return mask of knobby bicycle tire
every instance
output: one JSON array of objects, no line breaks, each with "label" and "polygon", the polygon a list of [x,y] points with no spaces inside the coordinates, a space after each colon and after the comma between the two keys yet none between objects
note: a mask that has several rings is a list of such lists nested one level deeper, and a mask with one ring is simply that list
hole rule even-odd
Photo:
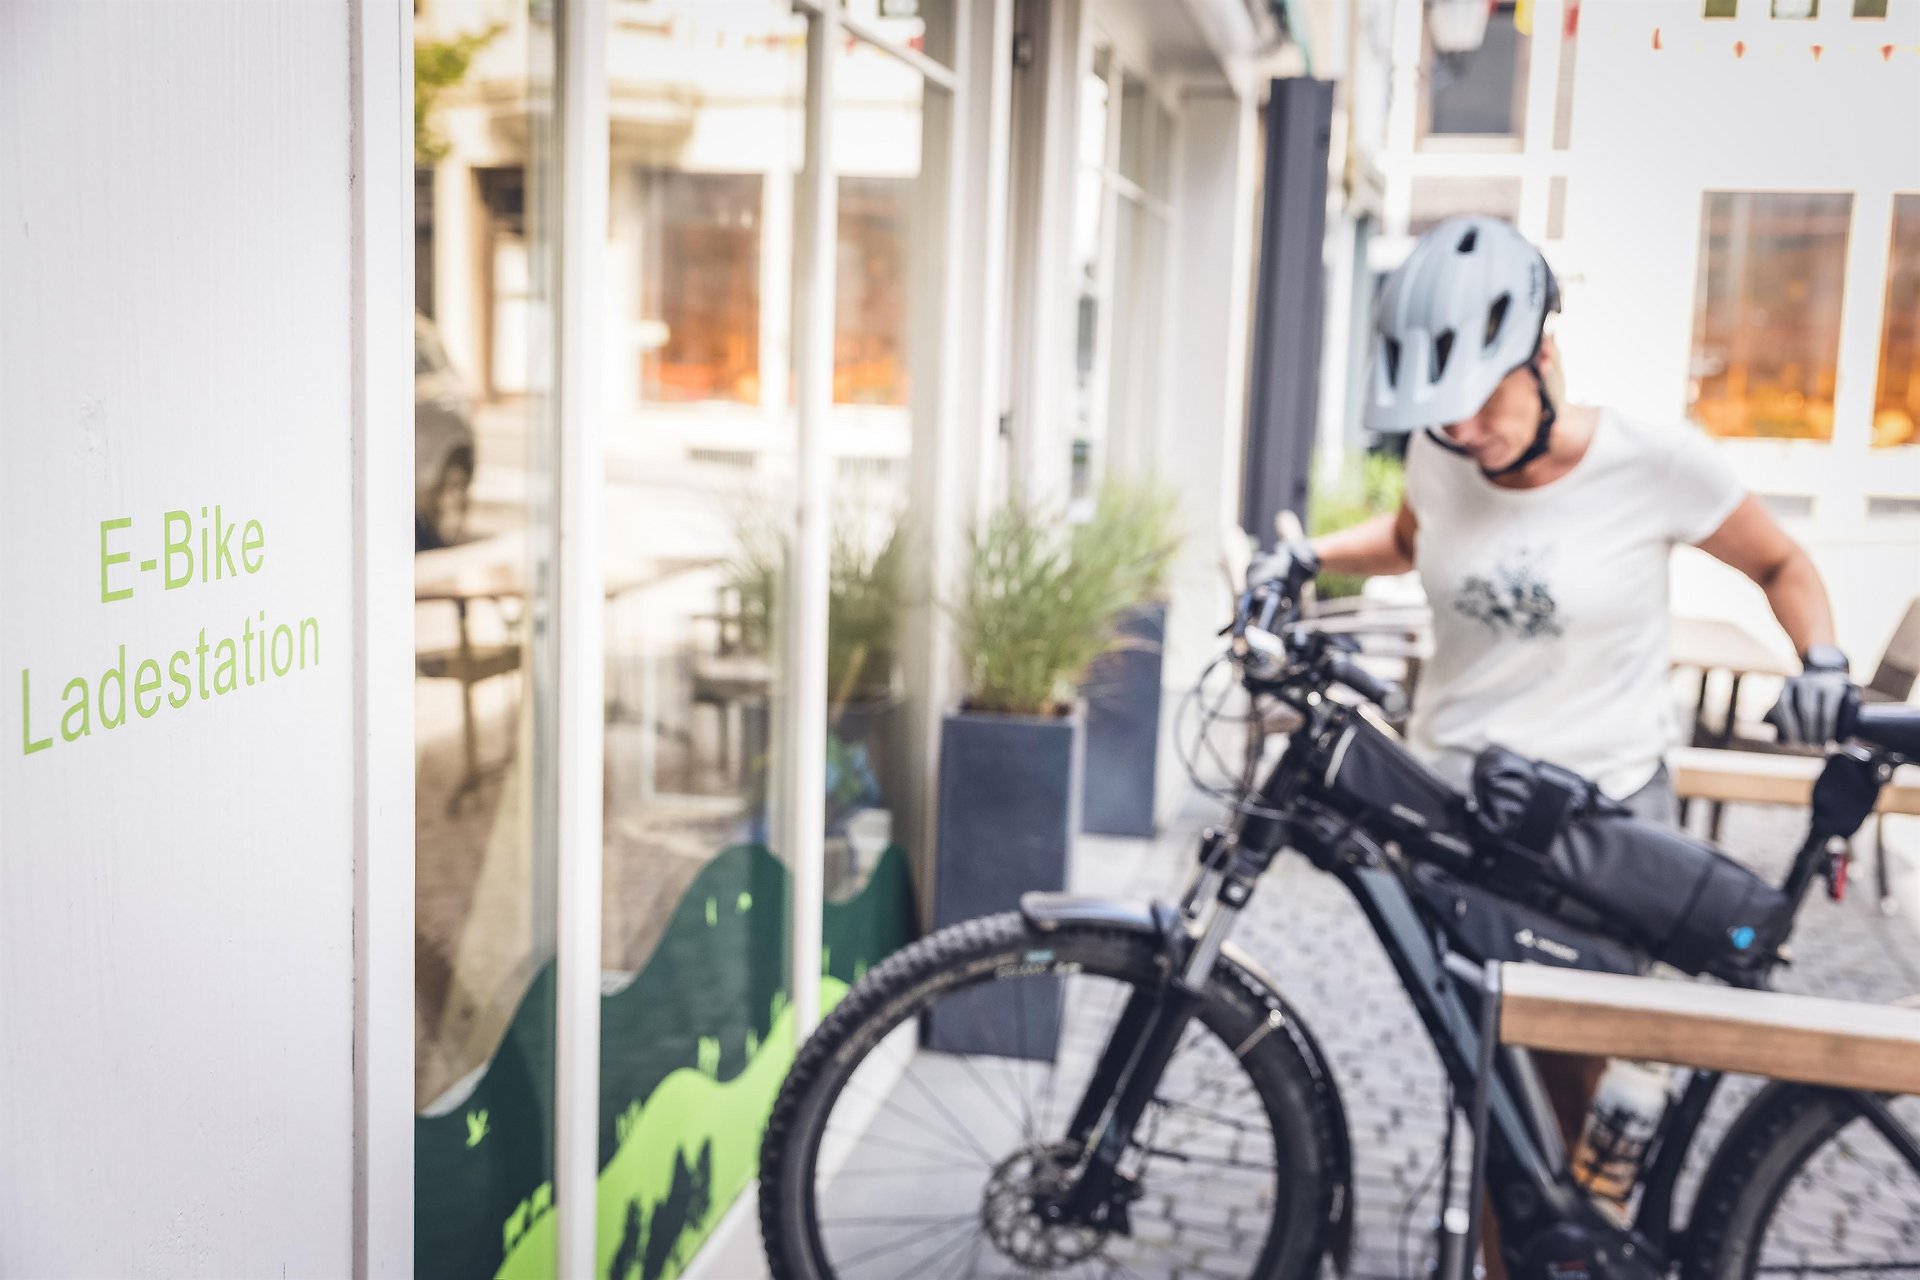
[{"label": "knobby bicycle tire", "polygon": [[[892,1031],[948,995],[1033,976],[1037,955],[1053,973],[1112,980],[1130,989],[1160,981],[1164,955],[1151,935],[1094,926],[1070,926],[1041,933],[1010,912],[954,925],[897,953],[854,986],[802,1049],[777,1098],[762,1147],[760,1201],[762,1231],[774,1280],[865,1280],[868,1276],[919,1272],[859,1269],[852,1279],[829,1258],[817,1214],[816,1178],[824,1137],[842,1090],[866,1058]],[[1310,1067],[1289,1035],[1271,1033],[1285,1024],[1260,984],[1230,961],[1218,963],[1195,1017],[1196,1037],[1211,1036],[1257,1095],[1271,1136],[1276,1188],[1259,1252],[1224,1260],[1217,1253],[1182,1274],[1244,1280],[1307,1280],[1318,1273],[1338,1178],[1330,1176],[1334,1118]],[[1027,1275],[1013,1255],[979,1257],[984,1230],[974,1232],[972,1273],[986,1276]],[[1063,1270],[1063,1275],[1129,1275],[1141,1273],[1097,1255]],[[928,1236],[940,1265],[931,1275],[960,1274],[961,1259]],[[1155,1189],[1150,1164],[1141,1179],[1147,1193]],[[1194,1212],[1205,1212],[1196,1194]]]},{"label": "knobby bicycle tire", "polygon": [[[1911,1168],[1871,1125],[1848,1092],[1776,1082],[1762,1088],[1720,1144],[1697,1194],[1687,1235],[1682,1280],[1751,1280],[1755,1276],[1792,1275],[1903,1277],[1920,1280],[1920,1168]],[[1898,1117],[1911,1131],[1920,1110],[1902,1098]]]}]

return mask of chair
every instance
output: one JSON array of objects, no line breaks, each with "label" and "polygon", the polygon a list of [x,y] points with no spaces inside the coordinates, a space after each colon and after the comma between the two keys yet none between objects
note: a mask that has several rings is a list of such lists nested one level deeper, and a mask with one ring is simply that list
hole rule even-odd
[{"label": "chair", "polygon": [[1907,702],[1920,678],[1920,596],[1910,602],[1886,647],[1872,677],[1862,688],[1864,699],[1874,702]]},{"label": "chair", "polygon": [[764,657],[749,650],[746,644],[746,621],[740,590],[730,584],[719,587],[715,611],[709,615],[696,615],[693,620],[711,622],[714,626],[714,641],[710,651],[694,648],[689,664],[690,697],[694,707],[712,706],[717,716],[717,746],[720,767],[744,783],[751,764],[750,752],[742,748],[737,766],[734,762],[733,722],[736,708],[766,701],[772,685],[772,667]]},{"label": "chair", "polygon": [[[476,712],[472,690],[482,682],[520,669],[523,659],[522,645],[516,640],[494,643],[474,643],[469,636],[469,599],[453,600],[459,618],[457,645],[416,651],[416,672],[421,679],[447,679],[459,683],[461,696],[462,775],[445,808],[449,815],[457,814],[466,797],[482,783],[488,770],[480,761]],[[512,754],[513,738],[509,734],[508,757]]]}]

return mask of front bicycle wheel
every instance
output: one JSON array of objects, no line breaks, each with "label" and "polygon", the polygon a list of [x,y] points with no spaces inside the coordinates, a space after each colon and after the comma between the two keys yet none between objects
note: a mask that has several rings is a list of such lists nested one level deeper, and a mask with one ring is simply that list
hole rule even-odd
[{"label": "front bicycle wheel", "polygon": [[1065,1276],[1303,1280],[1316,1274],[1338,1179],[1327,1175],[1333,1140],[1328,1106],[1279,1013],[1233,964],[1221,963],[1123,1157],[1114,1210],[1100,1227],[1045,1222],[1037,1204],[1071,1180],[1082,1154],[1072,1117],[1130,995],[1158,987],[1163,956],[1155,938],[1112,928],[1066,927],[1043,933],[1011,913],[956,925],[897,953],[856,985],[803,1048],[777,1100],[762,1148],[760,1214],[770,1266],[777,1280]]},{"label": "front bicycle wheel", "polygon": [[1702,1185],[1688,1235],[1687,1280],[1749,1280],[1753,1277],[1920,1277],[1920,1098],[1881,1098],[1891,1130],[1873,1123],[1851,1093],[1777,1084],[1763,1089],[1729,1134]]}]

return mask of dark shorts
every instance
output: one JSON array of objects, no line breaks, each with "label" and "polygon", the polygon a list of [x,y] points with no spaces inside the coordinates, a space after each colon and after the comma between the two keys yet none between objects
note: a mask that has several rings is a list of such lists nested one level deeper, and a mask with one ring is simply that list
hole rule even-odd
[{"label": "dark shorts", "polygon": [[1644,786],[1621,801],[1635,816],[1647,821],[1658,822],[1668,826],[1678,826],[1677,803],[1670,772],[1663,762]]}]

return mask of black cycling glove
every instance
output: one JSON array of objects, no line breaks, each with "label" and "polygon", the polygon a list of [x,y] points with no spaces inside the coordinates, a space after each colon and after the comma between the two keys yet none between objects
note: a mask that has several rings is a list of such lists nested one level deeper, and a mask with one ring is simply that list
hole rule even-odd
[{"label": "black cycling glove", "polygon": [[1804,670],[1787,680],[1777,704],[1764,718],[1778,730],[1780,742],[1787,744],[1822,746],[1838,737],[1840,719],[1854,691],[1845,655],[1832,645],[1813,645],[1804,657]]},{"label": "black cycling glove", "polygon": [[1273,551],[1254,561],[1247,571],[1247,586],[1250,591],[1257,591],[1272,586],[1288,597],[1296,596],[1301,586],[1319,573],[1320,561],[1309,544],[1301,541],[1281,541]]}]

